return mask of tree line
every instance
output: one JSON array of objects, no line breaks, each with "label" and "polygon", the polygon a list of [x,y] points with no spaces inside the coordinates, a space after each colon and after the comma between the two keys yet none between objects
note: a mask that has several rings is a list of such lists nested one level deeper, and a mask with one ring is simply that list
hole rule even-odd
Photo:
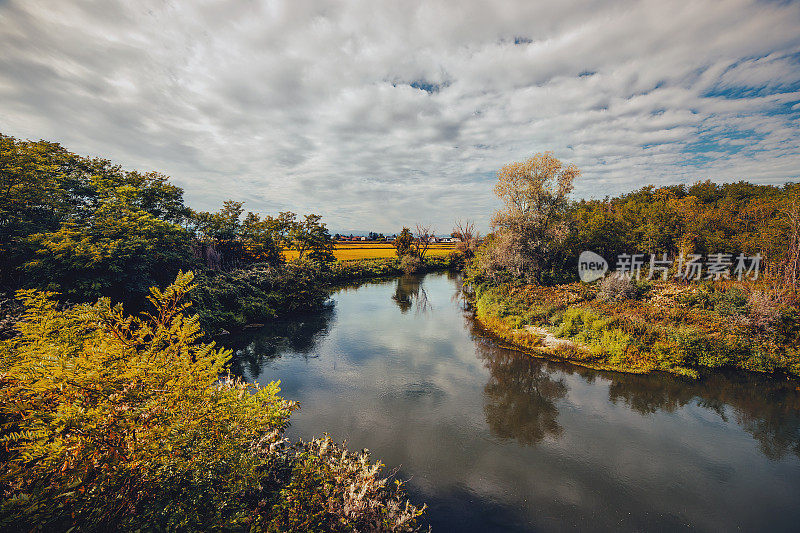
[{"label": "tree line", "polygon": [[171,183],[166,175],[155,172],[127,171],[105,159],[79,156],[52,142],[20,140],[0,133],[0,291],[10,293],[19,288],[36,287],[59,292],[73,301],[92,300],[100,296],[109,296],[115,301],[131,302],[144,297],[151,286],[163,286],[172,281],[178,270],[203,269],[227,271],[260,263],[275,265],[282,262],[282,249],[297,249],[300,259],[321,262],[333,261],[334,242],[320,216],[311,214],[300,217],[288,210],[272,217],[244,211],[242,202],[226,201],[218,212],[195,211],[184,204],[182,189]]},{"label": "tree line", "polygon": [[576,201],[569,198],[580,172],[574,165],[563,164],[549,152],[537,155],[525,161],[506,165],[499,172],[495,191],[503,205],[492,219],[492,231],[481,249],[475,271],[482,279],[497,282],[517,280],[548,285],[576,281],[578,255],[585,250],[594,251],[611,262],[621,253],[664,254],[669,258],[694,254],[706,255],[717,253],[761,255],[768,274],[795,286],[798,280],[800,220],[800,183],[787,183],[781,186],[752,184],[744,181],[722,184],[702,180],[690,185],[646,186],[636,191],[614,197]]}]

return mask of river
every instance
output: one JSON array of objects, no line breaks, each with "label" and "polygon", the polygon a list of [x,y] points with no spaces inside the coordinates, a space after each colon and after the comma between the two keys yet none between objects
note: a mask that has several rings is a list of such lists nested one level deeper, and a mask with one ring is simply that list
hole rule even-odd
[{"label": "river", "polygon": [[274,323],[229,339],[235,349],[234,372],[260,384],[280,379],[283,396],[301,403],[286,436],[307,439],[326,432],[355,451],[365,448],[403,478],[412,501],[428,503],[427,522],[436,531],[508,531],[613,530],[790,531],[800,529],[800,390],[796,382],[740,373],[721,373],[696,382],[662,374],[643,376],[595,371],[565,363],[543,360],[500,347],[482,334],[463,305],[456,276],[448,274],[432,274],[364,284],[335,291],[326,310]]}]

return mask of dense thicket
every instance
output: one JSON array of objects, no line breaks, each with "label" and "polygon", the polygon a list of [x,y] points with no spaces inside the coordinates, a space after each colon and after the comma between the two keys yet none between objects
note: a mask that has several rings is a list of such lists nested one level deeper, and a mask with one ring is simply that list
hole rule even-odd
[{"label": "dense thicket", "polygon": [[798,261],[798,212],[800,208],[800,183],[788,183],[782,186],[760,185],[743,182],[716,184],[709,181],[661,187],[647,186],[637,191],[611,198],[566,202],[557,194],[566,187],[555,182],[554,175],[549,183],[545,180],[529,188],[529,195],[537,201],[523,208],[501,211],[495,217],[495,230],[486,240],[472,273],[481,282],[531,281],[547,285],[577,280],[577,261],[581,251],[590,250],[602,255],[613,267],[619,254],[644,254],[648,262],[651,254],[672,259],[681,255],[727,253],[735,257],[740,253],[750,256],[761,254],[762,273],[783,278],[787,268]]},{"label": "dense thicket", "polygon": [[127,172],[105,159],[80,157],[67,151],[56,143],[22,141],[0,134],[0,288],[8,291],[27,286],[44,287],[62,292],[69,298],[93,299],[102,294],[120,299],[131,294],[144,295],[150,286],[167,283],[180,268],[187,266],[191,259],[188,235],[181,224],[189,213],[183,203],[181,189],[169,183],[166,177],[157,173]]},{"label": "dense thicket", "polygon": [[[10,296],[19,288],[38,288],[59,293],[61,301],[82,302],[107,297],[136,309],[144,305],[149,287],[166,285],[182,269],[200,270],[206,292],[197,296],[198,301],[213,306],[225,303],[219,293],[239,282],[246,312],[234,314],[256,320],[273,316],[276,309],[282,311],[308,308],[319,304],[321,288],[304,287],[298,266],[286,266],[281,253],[283,249],[296,249],[303,264],[318,266],[333,261],[333,240],[318,215],[308,215],[300,219],[292,212],[283,212],[274,217],[245,213],[241,202],[226,201],[218,212],[192,211],[183,203],[183,191],[161,174],[127,171],[105,159],[82,157],[71,153],[56,143],[24,141],[0,134],[0,293]],[[204,318],[220,311],[212,308],[201,314]],[[253,273],[241,273],[254,265],[260,265]],[[0,306],[1,320],[9,305]],[[269,271],[268,280],[263,276],[264,268]]]},{"label": "dense thicket", "polygon": [[720,184],[704,181],[690,186],[682,185],[660,187],[648,186],[631,193],[601,200],[584,200],[572,203],[569,215],[570,229],[561,249],[555,254],[562,261],[553,266],[550,276],[553,280],[573,280],[577,269],[577,258],[582,250],[594,250],[613,264],[619,254],[629,253],[658,254],[674,258],[679,255],[723,253],[753,255],[760,253],[763,258],[762,265],[773,274],[780,274],[788,258],[794,229],[792,216],[800,204],[800,183],[788,183],[782,186],[760,185],[743,182]]}]

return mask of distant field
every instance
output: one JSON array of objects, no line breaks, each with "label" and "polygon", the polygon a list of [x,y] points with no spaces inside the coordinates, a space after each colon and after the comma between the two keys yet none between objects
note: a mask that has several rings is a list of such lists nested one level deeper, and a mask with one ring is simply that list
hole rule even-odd
[{"label": "distant field", "polygon": [[[395,248],[391,244],[381,243],[373,243],[366,242],[362,243],[341,243],[337,244],[334,254],[338,260],[376,259],[381,258],[396,257]],[[454,244],[436,244],[429,247],[428,252],[429,255],[446,255],[452,252],[455,248]],[[298,257],[298,252],[294,250],[284,250],[283,253],[287,261]]]}]

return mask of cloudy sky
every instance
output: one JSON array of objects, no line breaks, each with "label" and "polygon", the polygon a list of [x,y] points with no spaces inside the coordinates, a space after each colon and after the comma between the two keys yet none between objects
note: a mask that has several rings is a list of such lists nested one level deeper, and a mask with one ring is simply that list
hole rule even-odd
[{"label": "cloudy sky", "polygon": [[497,205],[491,192],[496,170],[502,165],[547,149],[583,170],[575,192],[577,197],[596,197],[628,191],[646,184],[688,183],[702,179],[780,184],[800,176],[800,8],[799,2],[693,1],[616,2],[612,1],[328,1],[137,1],[0,0],[0,131],[17,137],[58,141],[76,153],[105,156],[129,168],[163,171],[183,187],[190,206],[215,210],[224,198],[244,200],[247,208],[266,214],[287,210],[321,213],[332,229],[395,231],[402,223],[429,222],[448,233],[454,219],[471,217],[484,224]]}]

